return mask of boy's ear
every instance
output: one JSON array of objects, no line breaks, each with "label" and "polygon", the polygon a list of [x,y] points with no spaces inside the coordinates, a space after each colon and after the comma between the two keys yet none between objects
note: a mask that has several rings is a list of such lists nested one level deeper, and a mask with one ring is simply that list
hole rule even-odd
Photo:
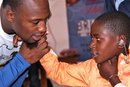
[{"label": "boy's ear", "polygon": [[122,35],[120,36],[119,37],[118,43],[120,49],[121,48],[125,46],[126,44],[126,37],[124,35]]},{"label": "boy's ear", "polygon": [[7,6],[6,9],[6,15],[7,19],[9,22],[13,22],[14,18],[14,13],[10,6]]}]

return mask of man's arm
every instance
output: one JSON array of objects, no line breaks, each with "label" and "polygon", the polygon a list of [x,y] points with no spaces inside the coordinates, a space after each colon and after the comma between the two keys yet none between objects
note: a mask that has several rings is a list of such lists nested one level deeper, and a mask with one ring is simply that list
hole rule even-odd
[{"label": "man's arm", "polygon": [[43,38],[36,43],[32,44],[30,44],[23,42],[23,43],[20,49],[19,53],[17,53],[11,61],[5,66],[0,70],[0,87],[10,87],[14,82],[15,84],[15,80],[17,83],[17,79],[18,80],[22,82],[18,82],[19,84],[21,83],[22,85],[23,80],[21,79],[25,79],[24,78],[20,76],[24,74],[23,73],[30,65],[31,64],[35,63],[35,62],[39,61],[40,58],[48,52],[50,48],[48,47],[48,43],[46,42],[46,38],[47,37]]},{"label": "man's arm", "polygon": [[11,86],[12,87],[22,87],[22,86],[24,82],[25,78],[27,78],[28,72],[29,70],[28,69],[24,71],[18,78]]},{"label": "man's arm", "polygon": [[11,84],[12,86],[12,84],[18,77],[19,76],[30,66],[29,62],[27,62],[18,52],[11,61],[4,67],[0,70],[0,87],[9,87]]}]

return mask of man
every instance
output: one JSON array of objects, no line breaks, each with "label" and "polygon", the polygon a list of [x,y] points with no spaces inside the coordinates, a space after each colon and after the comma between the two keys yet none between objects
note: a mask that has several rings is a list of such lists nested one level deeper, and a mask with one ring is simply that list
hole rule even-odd
[{"label": "man", "polygon": [[49,77],[60,84],[64,85],[78,87],[76,86],[95,87],[130,87],[130,61],[130,56],[128,53],[128,48],[130,37],[130,29],[129,31],[130,23],[130,18],[125,14],[121,12],[107,12],[109,13],[104,13],[104,14],[95,19],[94,23],[92,24],[91,31],[92,41],[90,45],[91,50],[92,52],[93,58],[77,64],[70,64],[62,62],[59,62],[58,59],[57,55],[55,55],[53,51],[51,51],[43,57],[40,61],[42,65],[46,71],[48,76]]},{"label": "man", "polygon": [[[45,54],[49,51],[49,48],[46,41],[46,22],[49,16],[50,16],[50,12],[49,7],[48,0],[3,0],[2,5],[0,11],[1,18],[0,39],[0,63],[2,67],[0,71],[0,87],[21,87],[22,84],[27,74],[27,68],[32,64],[36,62]],[[13,47],[13,38],[14,34],[17,34],[23,41],[22,47],[20,43],[19,44],[17,47]],[[13,56],[10,56],[11,53],[15,51],[18,51],[20,46],[21,46],[20,51],[14,55]],[[15,45],[15,40],[14,43]]]}]

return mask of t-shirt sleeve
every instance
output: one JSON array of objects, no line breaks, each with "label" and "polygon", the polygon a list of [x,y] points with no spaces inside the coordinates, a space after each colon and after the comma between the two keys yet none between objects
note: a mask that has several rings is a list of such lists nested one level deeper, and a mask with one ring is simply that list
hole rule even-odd
[{"label": "t-shirt sleeve", "polygon": [[27,68],[31,65],[20,55],[22,54],[18,53],[13,57],[15,58],[11,58],[13,59],[6,65],[2,68],[0,70],[0,87],[9,87],[13,82],[14,84],[14,82]]},{"label": "t-shirt sleeve", "polygon": [[[89,73],[88,73],[90,69],[85,70],[84,67],[87,68],[85,67],[89,67],[90,64],[86,62],[90,62],[89,61],[83,62],[76,64],[71,64],[63,62],[58,61],[58,57],[51,49],[51,51],[42,58],[41,58],[40,62],[42,66],[43,66],[46,71],[46,73],[48,77],[56,82],[61,85],[76,86],[86,86],[88,85],[88,81],[87,78],[85,82],[83,78],[88,75],[89,77]],[[76,83],[73,83],[74,82]]]}]

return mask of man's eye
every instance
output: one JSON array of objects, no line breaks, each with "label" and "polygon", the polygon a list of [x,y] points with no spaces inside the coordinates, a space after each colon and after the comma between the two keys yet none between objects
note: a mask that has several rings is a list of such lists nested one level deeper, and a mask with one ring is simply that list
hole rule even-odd
[{"label": "man's eye", "polygon": [[40,21],[33,21],[33,24],[37,25],[39,22]]}]

